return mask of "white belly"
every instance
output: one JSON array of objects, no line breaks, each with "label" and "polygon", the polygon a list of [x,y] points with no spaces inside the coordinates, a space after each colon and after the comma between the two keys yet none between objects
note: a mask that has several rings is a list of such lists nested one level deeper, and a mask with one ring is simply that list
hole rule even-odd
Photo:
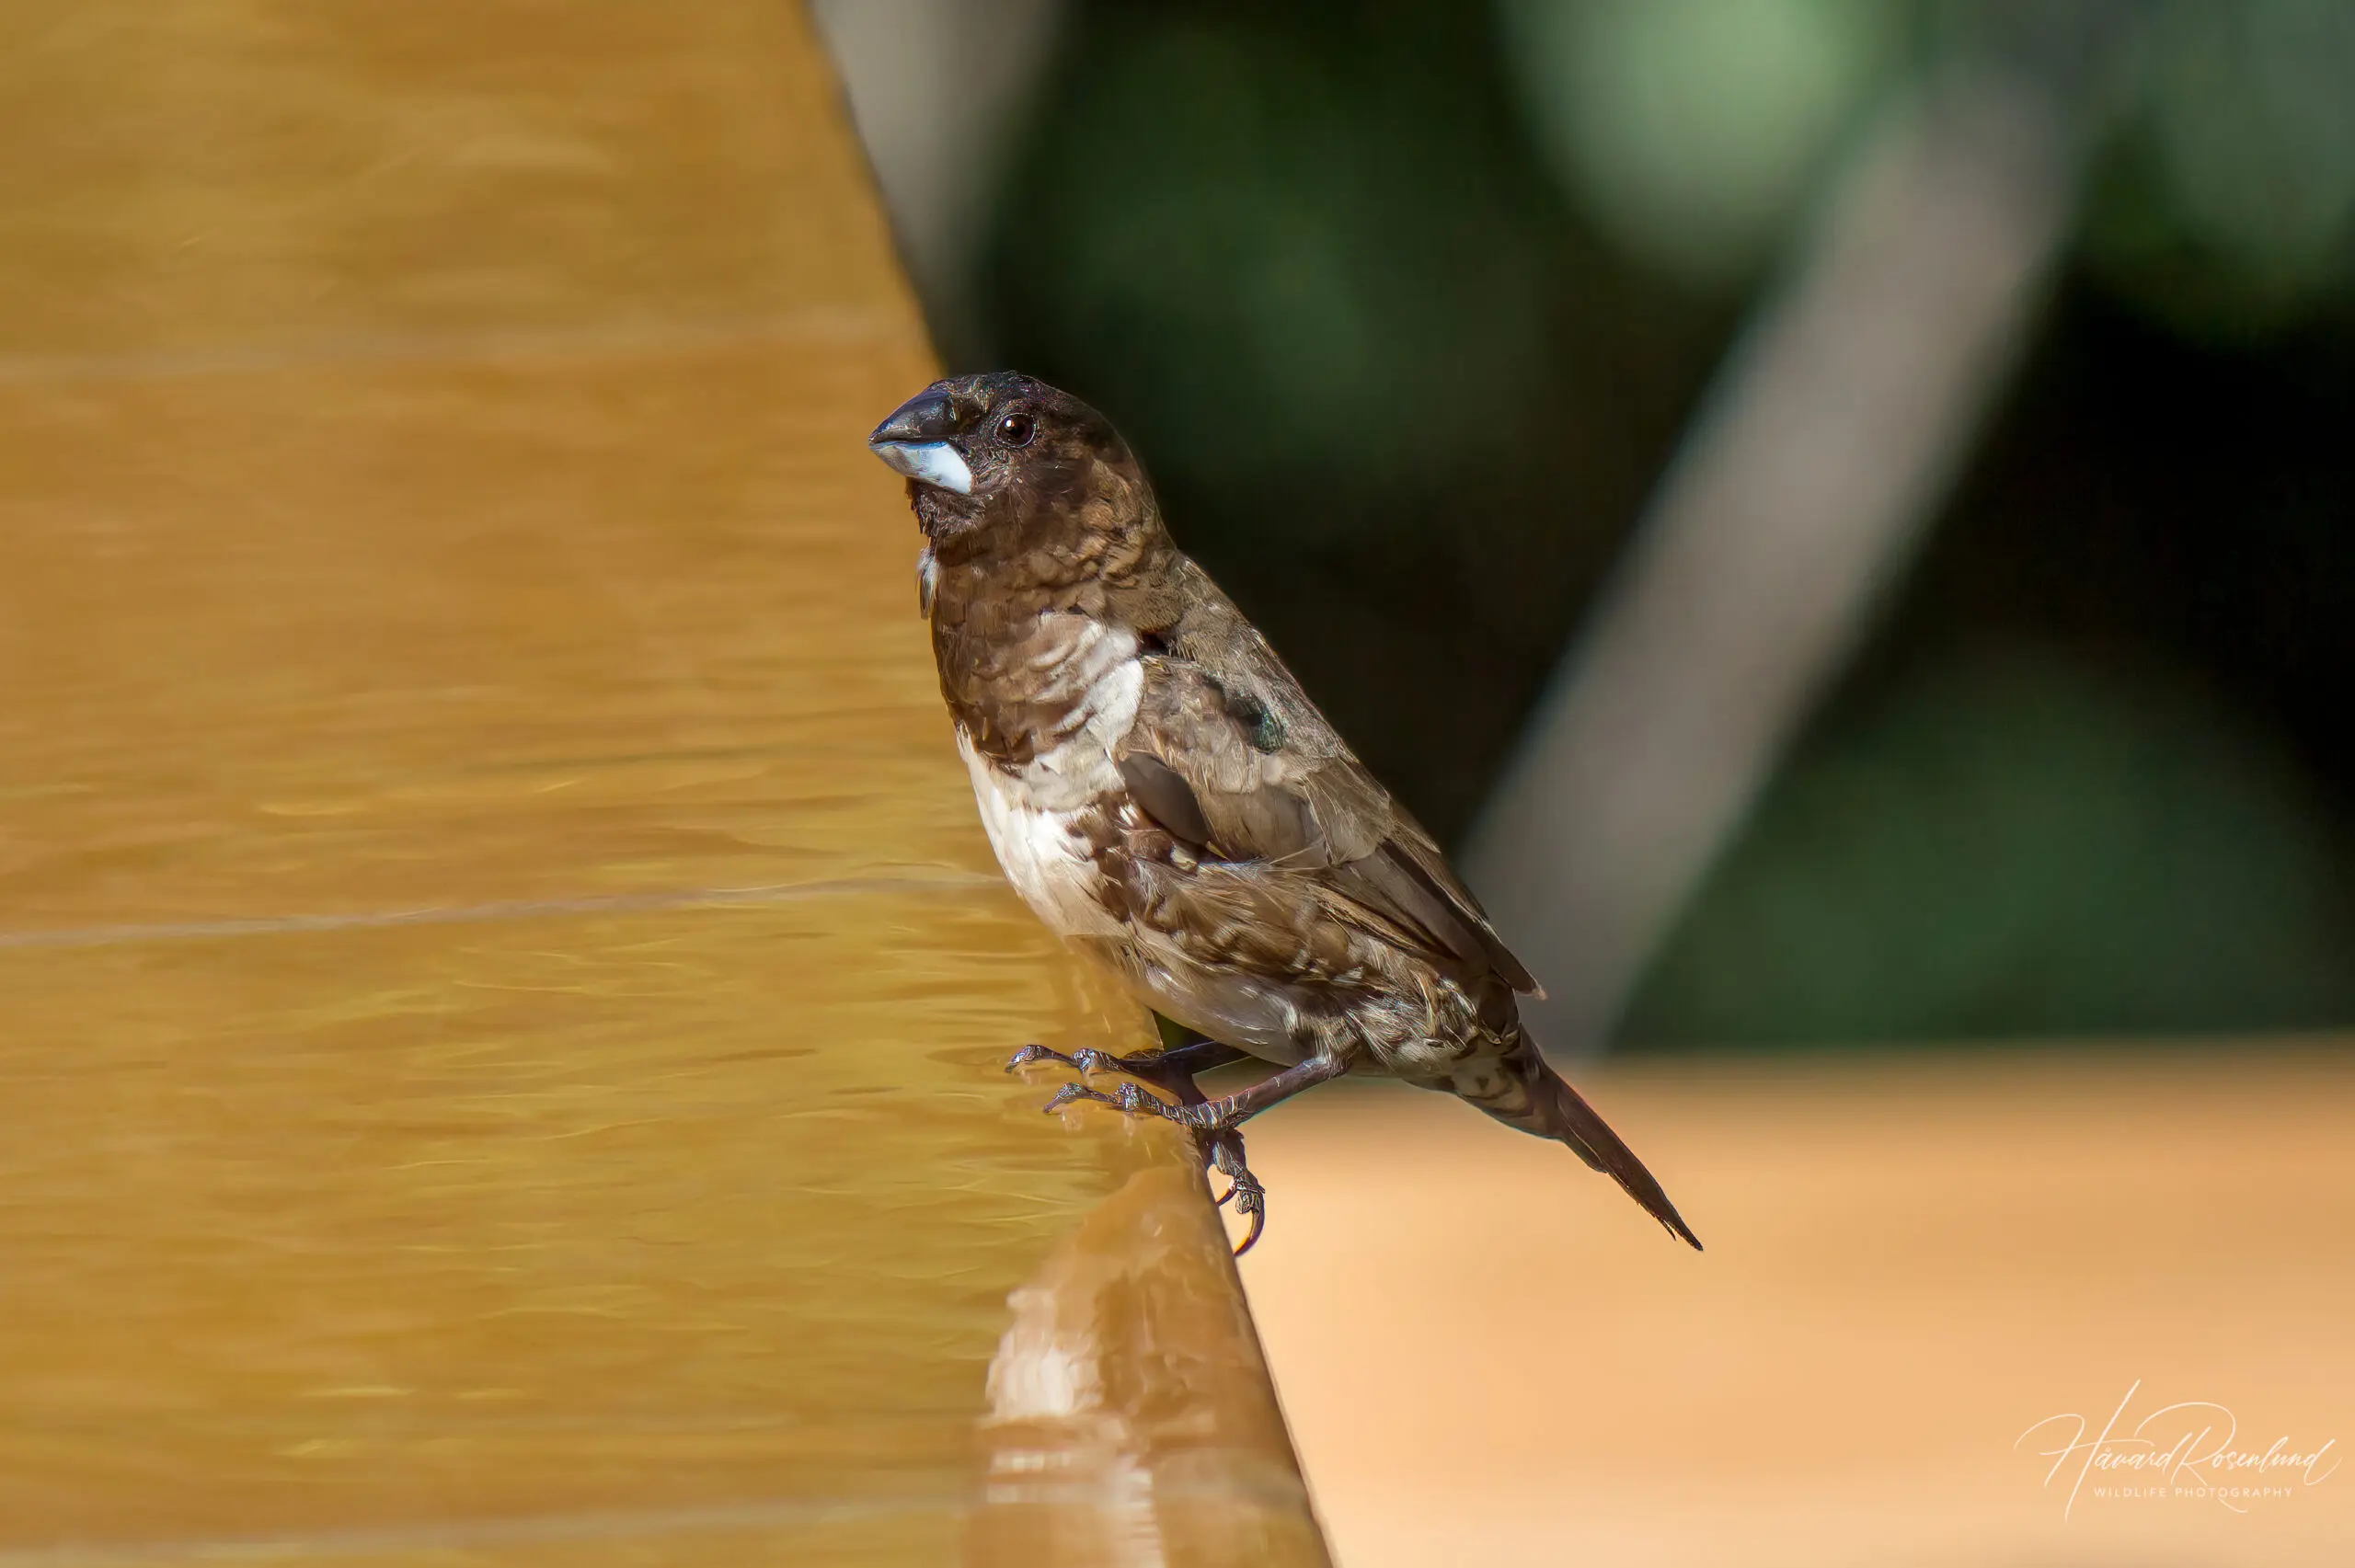
[{"label": "white belly", "polygon": [[1094,896],[1096,872],[1088,859],[1088,846],[1072,829],[1072,808],[1058,803],[1064,791],[1037,788],[1023,773],[1004,772],[976,753],[961,732],[958,740],[971,774],[982,822],[1005,875],[1016,892],[1049,929],[1063,938],[1119,936],[1125,932]]}]

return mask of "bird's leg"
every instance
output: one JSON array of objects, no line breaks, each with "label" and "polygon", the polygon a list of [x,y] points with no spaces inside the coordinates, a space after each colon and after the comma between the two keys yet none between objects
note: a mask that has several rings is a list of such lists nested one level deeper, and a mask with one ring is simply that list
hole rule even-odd
[{"label": "bird's leg", "polygon": [[1083,1071],[1116,1070],[1151,1082],[1177,1095],[1181,1104],[1202,1104],[1205,1098],[1195,1081],[1198,1074],[1249,1059],[1246,1051],[1199,1036],[1179,1047],[1141,1052],[1123,1058],[1085,1049],[1074,1056]]},{"label": "bird's leg", "polygon": [[1206,1130],[1223,1133],[1290,1096],[1346,1073],[1350,1063],[1347,1058],[1337,1054],[1315,1056],[1283,1070],[1253,1085],[1200,1105],[1180,1107],[1176,1119]]},{"label": "bird's leg", "polygon": [[1089,1047],[1068,1055],[1034,1043],[1019,1048],[1005,1065],[1009,1073],[1040,1060],[1052,1060],[1085,1073],[1116,1071],[1144,1080],[1178,1096],[1181,1103],[1199,1104],[1202,1097],[1192,1081],[1197,1074],[1245,1059],[1248,1053],[1190,1033],[1185,1044],[1166,1048],[1145,1050],[1121,1058]]},{"label": "bird's leg", "polygon": [[1349,1067],[1346,1057],[1321,1054],[1279,1071],[1260,1082],[1222,1097],[1173,1104],[1144,1093],[1132,1083],[1123,1083],[1109,1093],[1080,1084],[1064,1085],[1044,1108],[1051,1111],[1080,1099],[1097,1101],[1132,1114],[1157,1115],[1203,1132],[1223,1133],[1287,1097],[1342,1074]]}]

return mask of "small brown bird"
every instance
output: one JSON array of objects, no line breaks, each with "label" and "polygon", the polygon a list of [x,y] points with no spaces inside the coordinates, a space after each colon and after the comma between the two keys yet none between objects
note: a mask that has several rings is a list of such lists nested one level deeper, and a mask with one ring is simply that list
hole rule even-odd
[{"label": "small brown bird", "polygon": [[[1044,922],[1184,1032],[1185,1044],[1126,1058],[1025,1047],[1008,1068],[1051,1058],[1086,1073],[1112,1069],[1168,1090],[1174,1104],[1123,1082],[1111,1093],[1067,1085],[1048,1108],[1085,1097],[1194,1127],[1250,1221],[1246,1250],[1264,1225],[1265,1191],[1245,1164],[1239,1124],[1289,1095],[1347,1072],[1384,1074],[1457,1095],[1510,1127],[1563,1142],[1697,1250],[1698,1239],[1629,1148],[1545,1060],[1519,1022],[1515,995],[1538,990],[1432,840],[1373,777],[1237,608],[1171,540],[1143,468],[1105,418],[1071,395],[1021,374],[998,373],[938,381],[886,418],[868,439],[875,454],[905,477],[925,543],[918,556],[919,603],[930,621],[940,680],[987,831],[1010,884]],[[1281,1068],[1255,1086],[1209,1100],[1193,1076],[1249,1056]]]}]

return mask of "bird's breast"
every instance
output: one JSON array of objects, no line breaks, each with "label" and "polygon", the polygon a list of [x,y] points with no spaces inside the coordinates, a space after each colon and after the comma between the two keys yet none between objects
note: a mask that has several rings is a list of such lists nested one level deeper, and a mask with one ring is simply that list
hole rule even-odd
[{"label": "bird's breast", "polygon": [[1136,637],[1124,630],[1075,619],[1040,640],[1044,646],[1012,670],[1018,688],[1003,706],[1032,715],[1018,759],[994,755],[982,749],[961,714],[957,733],[983,826],[1009,883],[1045,924],[1065,938],[1118,936],[1124,926],[1107,908],[1107,876],[1097,858],[1119,835],[1127,793],[1111,751],[1135,722],[1143,679]]}]

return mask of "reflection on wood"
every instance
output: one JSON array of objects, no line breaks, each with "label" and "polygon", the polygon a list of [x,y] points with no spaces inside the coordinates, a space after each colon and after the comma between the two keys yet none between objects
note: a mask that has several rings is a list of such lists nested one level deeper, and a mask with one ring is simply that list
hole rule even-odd
[{"label": "reflection on wood", "polygon": [[1141,1171],[1097,1207],[1012,1297],[1013,1317],[989,1368],[984,1505],[972,1516],[965,1560],[975,1568],[1240,1563],[1320,1563],[1325,1561],[1289,1451],[1250,1320],[1243,1309],[1226,1239],[1186,1172],[1165,1165]]}]

